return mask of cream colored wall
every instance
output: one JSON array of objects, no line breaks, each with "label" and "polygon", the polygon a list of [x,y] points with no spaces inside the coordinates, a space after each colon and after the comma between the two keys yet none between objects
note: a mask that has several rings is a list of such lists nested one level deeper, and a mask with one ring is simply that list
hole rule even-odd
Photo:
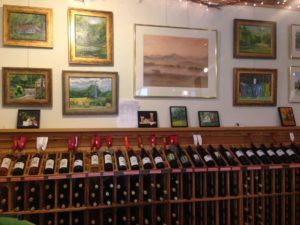
[{"label": "cream colored wall", "polygon": [[[288,67],[292,65],[300,66],[299,60],[288,59],[289,37],[288,29],[290,25],[300,23],[300,13],[291,11],[237,6],[206,10],[206,7],[191,3],[186,4],[177,0],[87,0],[83,3],[78,1],[68,0],[0,0],[1,14],[1,25],[2,23],[2,8],[3,4],[53,8],[54,49],[40,49],[0,46],[0,67],[30,67],[53,68],[53,108],[41,108],[41,128],[104,127],[117,127],[117,115],[81,116],[62,116],[62,70],[105,71],[117,71],[119,75],[119,100],[137,100],[141,110],[154,110],[158,111],[160,127],[170,127],[169,106],[174,105],[182,105],[188,108],[189,125],[196,128],[198,124],[197,110],[215,110],[219,111],[222,126],[233,126],[236,122],[246,126],[276,126],[280,124],[277,107],[232,107],[232,71],[234,67],[273,68],[278,69],[278,89],[277,106],[293,106],[297,124],[300,124],[300,103],[288,104]],[[219,74],[218,95],[217,99],[134,99],[133,94],[134,37],[133,29],[134,23],[201,28],[209,28],[218,30],[218,70]],[[114,66],[69,66],[68,60],[67,7],[74,7],[109,11],[113,11],[114,21]],[[233,22],[234,18],[277,21],[277,60],[233,59]],[[16,128],[17,107],[4,107],[0,105],[0,128]],[[0,43],[2,43],[2,35],[3,31],[1,26],[1,36]],[[2,91],[0,91],[0,98],[2,98]]]}]

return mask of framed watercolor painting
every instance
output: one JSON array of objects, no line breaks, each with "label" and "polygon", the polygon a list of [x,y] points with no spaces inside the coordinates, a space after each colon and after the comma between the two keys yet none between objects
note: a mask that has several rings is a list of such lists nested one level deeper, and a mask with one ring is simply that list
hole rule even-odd
[{"label": "framed watercolor painting", "polygon": [[69,8],[68,13],[69,41],[69,64],[88,64],[109,65],[113,65],[113,16],[112,12],[101,11],[81,9]]},{"label": "framed watercolor painting", "polygon": [[234,87],[233,100],[234,105],[239,106],[275,106],[277,101],[277,69],[263,69],[241,68],[235,68],[234,70],[233,89]]},{"label": "framed watercolor painting", "polygon": [[272,59],[276,59],[276,22],[264,21],[252,20],[238,19],[234,19],[234,58],[253,58]]},{"label": "framed watercolor painting", "polygon": [[188,109],[184,106],[170,106],[170,111],[171,127],[188,127],[187,110]]},{"label": "framed watercolor painting", "polygon": [[63,113],[64,115],[105,114],[118,114],[118,74],[115,72],[95,72],[73,71],[63,71]]},{"label": "framed watercolor painting", "polygon": [[135,78],[135,89],[134,93],[135,97],[171,97],[194,98],[215,98],[217,95],[217,30],[196,29],[177,27],[173,27],[149,25],[135,24],[135,66],[134,70]]},{"label": "framed watercolor painting", "polygon": [[291,66],[289,69],[289,102],[300,102],[300,66]]},{"label": "framed watercolor painting", "polygon": [[199,123],[200,127],[219,127],[220,125],[219,116],[218,111],[199,111],[198,113]]},{"label": "framed watercolor painting", "polygon": [[53,48],[53,21],[52,9],[20,6],[8,5],[3,5],[3,45],[8,46],[36,47],[41,48]]},{"label": "framed watercolor painting", "polygon": [[300,25],[292,24],[290,27],[290,58],[300,58]]},{"label": "framed watercolor painting", "polygon": [[281,125],[284,126],[296,126],[295,118],[293,112],[293,108],[291,107],[278,107],[279,114],[281,122]]},{"label": "framed watercolor painting", "polygon": [[144,127],[158,127],[157,112],[155,111],[138,111],[138,126],[139,128]]},{"label": "framed watercolor painting", "polygon": [[20,109],[19,111],[18,109],[17,124],[17,128],[39,128],[40,124],[40,110],[30,110]]},{"label": "framed watercolor painting", "polygon": [[52,106],[52,69],[30,68],[23,68],[3,67],[2,70],[3,101],[3,106],[29,106],[48,107]]}]

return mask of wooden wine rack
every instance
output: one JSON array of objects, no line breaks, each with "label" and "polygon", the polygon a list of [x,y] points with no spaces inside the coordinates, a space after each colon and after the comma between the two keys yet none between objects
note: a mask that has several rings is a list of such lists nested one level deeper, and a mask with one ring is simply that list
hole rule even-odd
[{"label": "wooden wine rack", "polygon": [[[217,148],[221,144],[228,148],[232,146],[248,146],[252,143],[258,145],[262,144],[287,145],[291,143],[290,136],[294,136],[296,144],[300,139],[300,127],[284,128],[280,127],[232,127],[230,128],[192,128],[172,129],[168,128],[144,129],[56,129],[20,130],[12,129],[0,130],[0,163],[4,156],[12,147],[12,140],[17,136],[25,136],[27,141],[24,152],[30,159],[36,151],[36,137],[49,137],[47,150],[43,155],[38,175],[28,175],[29,159],[23,176],[12,176],[10,167],[7,176],[0,177],[0,215],[18,216],[39,225],[48,224],[59,225],[64,220],[65,225],[83,224],[87,225],[93,224],[106,225],[109,217],[114,225],[128,224],[214,225],[300,225],[300,164],[243,165],[218,167],[184,168],[180,167],[175,169],[170,168],[163,149],[163,138],[173,135],[177,135],[180,146],[184,149],[189,145],[193,146],[193,134],[201,134],[204,148],[210,144]],[[100,135],[102,139],[101,153],[106,148],[104,138],[111,135],[113,150],[121,149],[125,154],[128,166],[129,162],[124,143],[124,136],[128,137],[130,147],[136,151],[140,160],[139,148],[137,146],[137,135],[142,136],[144,147],[148,152],[152,147],[148,139],[154,134],[157,139],[157,146],[164,160],[165,168],[144,170],[140,161],[140,170],[132,170],[118,171],[115,162],[113,171],[104,171],[103,158],[99,157],[100,161],[99,168],[90,170],[90,143],[92,135]],[[46,176],[42,172],[49,153],[57,153],[56,161],[60,158],[62,153],[67,151],[68,140],[71,135],[78,137],[78,151],[84,152],[84,172],[75,174],[72,170],[75,156],[71,156],[70,172],[65,174],[58,174],[58,163],[56,163],[55,174]],[[68,202],[65,208],[59,207],[59,197],[63,182],[67,184]],[[74,194],[77,182],[82,183],[82,205],[76,207]],[[31,209],[29,200],[33,185],[39,197],[38,209]],[[105,186],[107,182],[113,183],[111,205],[105,202]],[[91,187],[96,184],[100,187],[96,194],[99,198],[98,204],[92,204],[90,199]],[[45,189],[46,184],[53,186],[53,200],[45,199],[48,193]],[[18,197],[22,196],[23,207],[19,211],[15,211],[15,203]],[[120,198],[120,192],[125,190],[127,194]],[[52,207],[46,208],[50,201],[54,202]],[[136,201],[131,194],[133,190],[136,194]]]}]

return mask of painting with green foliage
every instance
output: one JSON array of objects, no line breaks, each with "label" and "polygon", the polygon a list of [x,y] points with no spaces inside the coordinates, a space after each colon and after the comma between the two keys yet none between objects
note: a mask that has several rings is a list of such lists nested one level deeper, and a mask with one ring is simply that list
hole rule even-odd
[{"label": "painting with green foliage", "polygon": [[33,40],[42,41],[46,40],[46,15],[39,14],[23,13],[15,12],[9,14],[10,27],[10,31],[9,35],[10,39],[15,40]]},{"label": "painting with green foliage", "polygon": [[108,108],[112,107],[112,78],[86,78],[74,77],[69,80],[70,84],[69,95],[69,109],[87,109]]},{"label": "painting with green foliage", "polygon": [[171,106],[170,108],[171,122],[171,126],[174,127],[186,127],[188,126],[187,115],[187,110],[185,106],[180,107],[178,106]]},{"label": "painting with green foliage", "polygon": [[75,15],[75,51],[76,57],[95,58],[103,59],[107,58],[107,34],[106,32],[107,20],[105,17],[101,17],[82,15]]}]

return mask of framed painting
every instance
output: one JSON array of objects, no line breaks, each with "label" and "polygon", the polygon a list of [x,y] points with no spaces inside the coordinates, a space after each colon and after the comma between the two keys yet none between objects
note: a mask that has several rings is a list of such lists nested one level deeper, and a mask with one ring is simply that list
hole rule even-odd
[{"label": "framed painting", "polygon": [[155,111],[138,111],[138,126],[139,128],[144,127],[158,127],[157,112]]},{"label": "framed painting", "polygon": [[251,58],[272,59],[276,59],[276,22],[264,21],[252,20],[238,19],[234,19],[234,58]]},{"label": "framed painting", "polygon": [[289,69],[289,102],[300,102],[300,66],[291,66]]},{"label": "framed painting", "polygon": [[112,12],[101,11],[81,9],[69,8],[68,13],[69,41],[69,64],[88,64],[109,65],[113,65],[113,16]]},{"label": "framed painting", "polygon": [[28,68],[23,68],[3,67],[2,70],[3,102],[3,106],[29,106],[48,107],[52,106],[52,69]]},{"label": "framed painting", "polygon": [[300,25],[292,24],[290,27],[290,58],[300,58]]},{"label": "framed painting", "polygon": [[218,111],[199,111],[198,113],[199,123],[200,127],[219,127],[220,125],[219,116]]},{"label": "framed painting", "polygon": [[177,27],[158,26],[150,25],[135,24],[135,66],[134,70],[135,76],[135,88],[134,93],[135,97],[171,97],[194,98],[215,98],[217,95],[217,30],[196,29]]},{"label": "framed painting", "polygon": [[105,114],[118,114],[118,74],[115,72],[95,72],[73,71],[63,71],[62,76],[63,74],[63,113],[64,115]]},{"label": "framed painting", "polygon": [[53,48],[53,20],[52,9],[20,6],[8,5],[3,5],[3,45],[8,46],[36,47],[41,48]]},{"label": "framed painting", "polygon": [[280,115],[281,125],[284,126],[296,126],[296,124],[293,112],[293,108],[291,107],[278,107],[279,117]]},{"label": "framed painting", "polygon": [[184,106],[170,106],[170,111],[171,127],[188,127],[187,110],[188,109]]},{"label": "framed painting", "polygon": [[275,106],[277,101],[277,69],[263,69],[241,68],[235,68],[234,70],[233,89],[234,87],[233,100],[234,105],[239,106]]},{"label": "framed painting", "polygon": [[18,109],[17,124],[17,128],[39,128],[40,124],[40,110],[30,110],[20,109],[19,111]]}]

